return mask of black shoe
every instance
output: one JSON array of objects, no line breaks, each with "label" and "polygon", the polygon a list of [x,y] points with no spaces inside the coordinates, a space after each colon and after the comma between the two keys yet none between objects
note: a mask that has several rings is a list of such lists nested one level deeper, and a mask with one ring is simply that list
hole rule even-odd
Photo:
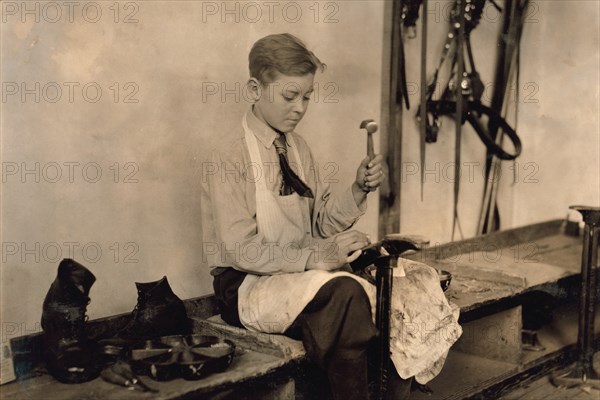
[{"label": "black shoe", "polygon": [[350,357],[333,356],[327,368],[327,373],[333,400],[369,400],[367,351],[366,350],[361,354],[354,355]]},{"label": "black shoe", "polygon": [[105,356],[122,356],[127,349],[136,343],[162,336],[191,333],[191,328],[183,301],[176,296],[171,289],[166,276],[160,280],[146,283],[136,283],[138,294],[138,300],[128,323],[113,337],[99,342],[103,347],[101,351]]},{"label": "black shoe", "polygon": [[169,284],[166,275],[161,280],[147,283],[136,283],[138,294],[138,301],[132,313],[132,317],[130,321],[118,335],[120,337],[124,339],[140,341],[162,336],[190,333],[190,326],[185,307],[183,301],[174,294]]},{"label": "black shoe", "polygon": [[41,324],[44,331],[43,341],[44,345],[44,356],[49,372],[58,380],[64,383],[79,383],[91,380],[99,376],[100,368],[94,356],[94,347],[86,335],[85,326],[87,320],[86,308],[89,303],[89,291],[96,279],[92,273],[82,265],[71,259],[63,259],[59,265],[58,274],[51,286],[44,300]]}]

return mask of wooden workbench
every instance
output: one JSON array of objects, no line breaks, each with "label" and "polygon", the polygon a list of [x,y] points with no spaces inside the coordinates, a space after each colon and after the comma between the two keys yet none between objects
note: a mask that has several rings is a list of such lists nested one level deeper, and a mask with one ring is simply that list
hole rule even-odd
[{"label": "wooden workbench", "polygon": [[[580,238],[563,235],[562,220],[556,220],[442,245],[432,245],[426,251],[408,257],[450,271],[454,276],[446,294],[449,300],[459,306],[464,334],[449,355],[442,373],[430,383],[434,396],[414,392],[413,399],[496,398],[498,393],[532,374],[550,369],[569,360],[576,339],[577,310],[572,301],[577,292],[582,242]],[[128,391],[98,379],[84,384],[72,385],[61,384],[44,374],[0,386],[0,399],[164,399],[206,398],[217,399],[293,399],[303,375],[301,366],[307,364],[301,343],[279,335],[254,334],[230,327],[212,317],[216,311],[213,296],[185,301],[188,313],[194,321],[196,332],[228,337],[236,343],[238,349],[233,363],[227,371],[196,381],[175,380],[168,382],[155,382],[144,376],[144,381],[160,390],[159,395]],[[556,315],[553,325],[541,329],[540,337],[547,350],[537,353],[523,352],[520,345],[521,305],[524,296],[533,291],[545,291],[565,303],[563,312]],[[14,345],[23,353],[29,352],[34,360],[39,352],[40,334],[16,339]],[[123,316],[92,324],[110,324]]]},{"label": "wooden workbench", "polygon": [[[460,307],[463,335],[453,348],[440,375],[429,383],[434,395],[417,392],[410,399],[436,399],[495,398],[521,382],[562,366],[574,358],[577,335],[578,313],[577,298],[580,282],[582,238],[564,235],[562,220],[556,220],[433,247],[420,254],[415,254],[411,258],[453,273],[452,283],[446,294],[448,299]],[[534,292],[542,292],[553,297],[559,305],[554,311],[553,320],[538,331],[538,337],[545,351],[523,351],[521,344],[521,305]],[[597,310],[596,332],[600,332],[600,310]]]}]

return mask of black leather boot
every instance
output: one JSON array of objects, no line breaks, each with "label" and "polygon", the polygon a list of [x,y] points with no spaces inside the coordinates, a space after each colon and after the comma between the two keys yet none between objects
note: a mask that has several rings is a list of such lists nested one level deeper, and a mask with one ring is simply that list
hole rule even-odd
[{"label": "black leather boot", "polygon": [[182,334],[190,333],[190,326],[184,304],[173,292],[169,284],[166,275],[161,280],[153,282],[143,283],[135,282],[138,293],[138,301],[132,313],[131,321],[119,332],[118,336],[123,339],[130,341],[139,341],[167,335]]},{"label": "black leather boot", "polygon": [[100,356],[105,363],[109,363],[117,359],[125,357],[128,349],[136,343],[162,336],[191,333],[191,328],[183,302],[172,291],[165,275],[161,280],[147,283],[135,282],[138,293],[138,300],[129,320],[114,336],[100,340]]},{"label": "black leather boot", "polygon": [[58,380],[64,383],[78,383],[88,381],[97,377],[100,372],[100,367],[96,362],[93,349],[93,344],[89,341],[85,331],[86,315],[86,308],[89,301],[89,291],[96,279],[92,273],[82,265],[71,259],[63,259],[59,265],[58,274],[51,286],[44,300],[41,324],[44,331],[44,356],[49,372]]},{"label": "black leather boot", "polygon": [[367,350],[363,351],[354,351],[347,354],[339,354],[333,357],[330,362],[327,369],[327,374],[330,386],[332,397],[335,400],[369,400],[367,373]]},{"label": "black leather boot", "polygon": [[388,364],[389,372],[388,370],[387,391],[385,396],[385,400],[408,400],[410,396],[411,390],[411,385],[414,378],[402,379],[399,375],[394,365],[392,360],[390,359]]}]

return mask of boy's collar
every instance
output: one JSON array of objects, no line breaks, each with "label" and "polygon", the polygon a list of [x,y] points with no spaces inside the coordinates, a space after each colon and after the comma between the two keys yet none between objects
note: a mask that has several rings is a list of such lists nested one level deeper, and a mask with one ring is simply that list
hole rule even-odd
[{"label": "boy's collar", "polygon": [[266,148],[269,150],[278,134],[275,130],[266,124],[255,116],[251,108],[247,111],[246,117],[247,123],[249,128]]}]

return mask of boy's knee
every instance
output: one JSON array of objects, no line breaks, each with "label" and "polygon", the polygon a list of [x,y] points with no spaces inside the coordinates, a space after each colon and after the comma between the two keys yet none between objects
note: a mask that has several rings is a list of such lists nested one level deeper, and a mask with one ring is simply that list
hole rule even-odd
[{"label": "boy's knee", "polygon": [[354,279],[349,277],[340,277],[332,280],[332,297],[337,298],[341,303],[350,305],[350,307],[359,306],[359,308],[363,308],[370,311],[370,302],[367,294],[361,284]]}]

